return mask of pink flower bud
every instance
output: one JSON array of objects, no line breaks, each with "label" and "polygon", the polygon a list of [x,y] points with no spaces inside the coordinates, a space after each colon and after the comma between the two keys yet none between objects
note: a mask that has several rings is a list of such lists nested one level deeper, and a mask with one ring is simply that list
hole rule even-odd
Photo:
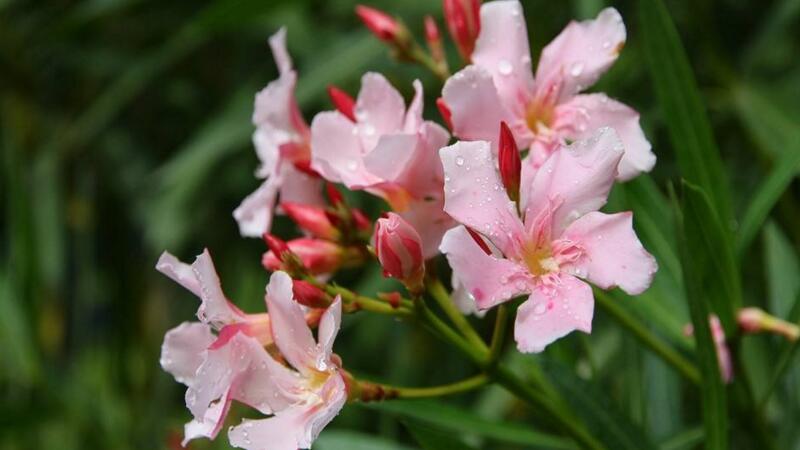
[{"label": "pink flower bud", "polygon": [[416,230],[396,213],[390,212],[386,218],[381,218],[376,222],[375,235],[375,252],[384,270],[384,274],[399,279],[413,292],[421,291],[424,272],[424,265],[421,240]]},{"label": "pink flower bud", "polygon": [[384,12],[377,9],[361,5],[356,5],[356,14],[373,34],[381,40],[386,42],[393,43],[396,39],[399,27],[396,20]]},{"label": "pink flower bud", "polygon": [[344,204],[344,199],[342,195],[338,190],[333,183],[327,182],[326,185],[326,191],[328,199],[333,206],[338,206]]},{"label": "pink flower bud", "polygon": [[436,101],[436,105],[447,127],[452,131],[453,128],[452,123],[452,114],[449,108],[442,97],[438,97]]},{"label": "pink flower bud", "polygon": [[312,308],[327,308],[331,303],[331,299],[319,288],[308,282],[301,280],[293,280],[293,294],[295,301],[305,306]]},{"label": "pink flower bud", "polygon": [[513,135],[511,131],[505,122],[501,122],[500,126],[499,147],[499,167],[501,178],[511,200],[518,202],[520,195],[521,160],[519,151]]},{"label": "pink flower bud", "polygon": [[352,208],[351,212],[354,224],[358,230],[362,231],[370,229],[372,226],[372,222],[361,210],[357,208]]},{"label": "pink flower bud", "polygon": [[763,331],[763,323],[765,315],[764,311],[759,308],[751,307],[739,309],[737,320],[740,327],[745,333],[758,333]]},{"label": "pink flower bud", "polygon": [[[291,253],[295,255],[306,269],[313,275],[333,273],[339,268],[343,261],[344,251],[340,246],[330,241],[311,238],[298,238],[285,243]],[[276,256],[275,249],[271,247],[271,250],[263,255],[262,260],[262,265],[268,270],[272,271],[284,269],[281,259]],[[284,250],[281,254],[286,255]]]},{"label": "pink flower bud", "polygon": [[765,332],[780,335],[793,342],[800,338],[800,327],[794,324],[773,316],[757,307],[748,307],[740,309],[737,316],[738,323],[743,332],[752,334]]},{"label": "pink flower bud", "polygon": [[355,101],[351,96],[342,90],[332,85],[327,88],[329,96],[336,109],[342,114],[352,121],[356,121],[354,112],[355,106]]},{"label": "pink flower bud", "polygon": [[433,60],[439,64],[446,64],[443,46],[439,29],[435,19],[431,15],[426,15],[424,19],[425,38]]},{"label": "pink flower bud", "polygon": [[443,5],[445,21],[451,36],[455,43],[463,59],[468,62],[471,60],[471,55],[474,50],[476,40],[480,30],[480,0],[444,0]]},{"label": "pink flower bud", "polygon": [[334,240],[338,238],[339,232],[329,219],[324,208],[315,206],[289,202],[285,202],[280,205],[284,212],[302,229],[317,237],[330,240]]},{"label": "pink flower bud", "polygon": [[285,242],[279,238],[269,233],[264,233],[263,238],[269,248],[271,253],[273,253],[278,262],[283,261],[285,254],[290,251],[289,248]]}]

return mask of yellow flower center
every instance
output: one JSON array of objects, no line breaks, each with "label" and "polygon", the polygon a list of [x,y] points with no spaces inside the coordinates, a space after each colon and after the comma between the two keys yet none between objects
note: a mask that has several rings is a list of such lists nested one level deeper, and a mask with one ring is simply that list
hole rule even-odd
[{"label": "yellow flower center", "polygon": [[541,247],[533,250],[525,252],[524,261],[531,274],[537,277],[545,275],[559,270],[559,265],[553,256],[550,247]]},{"label": "yellow flower center", "polygon": [[530,130],[535,134],[548,134],[552,125],[554,117],[554,108],[550,105],[540,101],[534,100],[528,105],[526,113],[526,122]]}]

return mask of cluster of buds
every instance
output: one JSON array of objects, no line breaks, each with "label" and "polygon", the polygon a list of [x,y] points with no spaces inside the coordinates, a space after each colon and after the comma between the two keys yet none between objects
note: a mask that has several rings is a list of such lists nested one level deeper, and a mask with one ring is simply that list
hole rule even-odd
[{"label": "cluster of buds", "polygon": [[371,222],[361,210],[347,206],[341,194],[332,184],[327,184],[327,191],[331,206],[326,207],[297,203],[283,202],[281,206],[284,212],[307,236],[293,239],[286,242],[271,233],[265,233],[263,237],[269,249],[262,257],[262,265],[269,271],[283,270],[297,277],[308,275],[316,276],[331,274],[341,268],[360,264],[366,257],[365,245],[368,241],[372,225]]}]

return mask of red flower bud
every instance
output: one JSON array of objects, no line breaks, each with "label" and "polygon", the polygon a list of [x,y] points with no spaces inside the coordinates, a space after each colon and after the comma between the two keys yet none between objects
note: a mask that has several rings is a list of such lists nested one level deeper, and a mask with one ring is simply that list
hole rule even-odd
[{"label": "red flower bud", "polygon": [[349,119],[354,122],[356,121],[354,112],[355,106],[355,101],[350,95],[334,86],[330,85],[327,89],[330,98],[335,107],[338,111]]},{"label": "red flower bud", "polygon": [[395,309],[399,308],[401,304],[402,298],[401,293],[395,291],[387,293],[381,292],[377,293],[377,297],[383,300],[390,304]]},{"label": "red flower bud", "polygon": [[465,227],[470,235],[473,239],[484,252],[488,255],[492,255],[491,250],[482,237],[475,231],[469,227]]},{"label": "red flower bud", "polygon": [[[330,241],[311,238],[298,238],[285,243],[288,248],[311,274],[327,274],[335,272],[343,262],[344,250],[338,245]],[[268,270],[273,271],[283,269],[282,260],[276,256],[275,250],[271,246],[271,250],[263,255],[262,260],[262,265]]]},{"label": "red flower bud", "polygon": [[352,217],[355,225],[358,230],[362,231],[370,229],[372,226],[372,222],[361,210],[357,208],[353,208],[351,211]]},{"label": "red flower bud", "polygon": [[339,237],[339,232],[329,219],[324,208],[315,206],[289,202],[285,202],[280,205],[284,212],[302,229],[317,237],[330,240],[334,240]]},{"label": "red flower bud", "polygon": [[310,283],[302,280],[293,280],[293,294],[295,301],[305,306],[312,308],[326,308],[331,304],[331,300],[324,291]]},{"label": "red flower bud", "polygon": [[361,5],[356,5],[356,14],[373,34],[381,40],[386,42],[393,43],[397,35],[399,27],[396,20],[384,12],[377,9]]},{"label": "red flower bud", "polygon": [[422,246],[420,237],[416,230],[396,213],[390,212],[387,217],[379,219],[376,223],[374,242],[376,254],[384,270],[385,275],[396,278],[401,281],[413,292],[421,291],[424,272],[424,261],[422,255]]},{"label": "red flower bud", "polygon": [[499,167],[501,178],[511,200],[518,202],[520,197],[521,158],[513,134],[505,122],[501,122],[500,128],[499,147]]},{"label": "red flower bud", "polygon": [[263,237],[270,250],[278,261],[282,261],[285,253],[290,251],[289,247],[287,246],[286,242],[275,236],[266,232]]},{"label": "red flower bud", "polygon": [[442,97],[438,97],[436,101],[436,105],[443,119],[449,130],[453,131],[452,120],[452,114],[449,108]]},{"label": "red flower bud", "polygon": [[338,206],[344,204],[344,199],[342,195],[338,190],[333,183],[327,182],[326,185],[326,190],[328,199],[333,206]]},{"label": "red flower bud", "polygon": [[433,60],[440,64],[445,64],[445,60],[444,51],[441,39],[441,35],[435,19],[431,15],[426,15],[424,19],[425,37]]},{"label": "red flower bud", "polygon": [[315,178],[319,178],[320,176],[312,167],[311,169],[311,164],[310,160],[303,160],[301,161],[295,161],[293,164],[297,170]]},{"label": "red flower bud", "polygon": [[443,5],[445,21],[447,25],[449,32],[457,47],[459,52],[464,60],[469,62],[480,30],[480,0],[444,0]]}]

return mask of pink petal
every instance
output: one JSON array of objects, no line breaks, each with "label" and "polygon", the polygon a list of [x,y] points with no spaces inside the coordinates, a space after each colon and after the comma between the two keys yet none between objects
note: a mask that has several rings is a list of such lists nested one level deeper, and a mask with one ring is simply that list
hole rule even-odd
[{"label": "pink petal", "polygon": [[277,174],[280,160],[280,146],[288,142],[293,138],[288,133],[278,130],[268,125],[262,125],[257,128],[252,137],[253,144],[260,163],[259,167],[256,171],[256,176],[260,178],[266,178]]},{"label": "pink petal", "polygon": [[276,176],[270,176],[252,193],[246,197],[238,207],[234,210],[233,215],[238,224],[241,235],[247,237],[259,237],[270,231],[278,191],[281,187],[282,177]]},{"label": "pink petal", "polygon": [[309,449],[320,432],[340,411],[346,400],[346,392],[344,382],[337,373],[329,378],[321,393],[322,402],[307,404],[300,404],[286,409],[269,418],[258,420],[243,420],[241,424],[230,429],[228,435],[231,445],[235,447],[251,450],[284,450]]},{"label": "pink petal", "polygon": [[400,214],[418,233],[422,243],[423,255],[424,259],[429,259],[437,255],[439,251],[439,247],[443,236],[446,231],[454,227],[456,224],[450,216],[443,211],[444,201],[442,197],[412,201],[409,205],[408,209]]},{"label": "pink petal", "polygon": [[521,242],[525,239],[522,224],[516,213],[516,206],[508,197],[496,169],[489,143],[481,141],[467,142],[462,141],[450,146],[442,148],[440,152],[445,174],[445,211],[457,221],[484,234],[507,256],[519,255]]},{"label": "pink petal", "polygon": [[161,352],[160,363],[163,369],[172,375],[179,382],[186,385],[191,384],[197,371],[203,360],[203,353],[215,339],[208,325],[195,322],[186,322],[168,331],[165,336]]},{"label": "pink petal", "polygon": [[443,89],[442,94],[445,102],[451,113],[451,119],[454,135],[465,140],[483,140],[493,142],[497,142],[500,122],[505,121],[513,126],[514,119],[502,103],[490,73],[481,67],[472,65],[465,68],[448,79]]},{"label": "pink petal", "polygon": [[396,133],[402,129],[405,115],[405,104],[403,98],[384,76],[378,73],[368,72],[362,77],[360,90],[356,102],[355,114],[361,136],[364,141],[364,147],[368,150],[374,147],[377,138],[388,133]]},{"label": "pink petal", "polygon": [[312,168],[318,172],[328,181],[344,183],[348,187],[371,185],[381,180],[371,174],[364,168],[361,141],[358,135],[354,134],[355,126],[352,122],[339,112],[323,112],[316,115],[312,122],[311,135]]},{"label": "pink petal", "polygon": [[227,300],[222,290],[220,281],[208,250],[204,249],[203,253],[197,257],[195,261],[192,265],[192,269],[201,287],[200,292],[202,301],[197,313],[198,318],[203,322],[208,323],[220,328],[222,325],[246,320],[245,315],[237,308]]},{"label": "pink petal", "polygon": [[[296,75],[294,70],[281,75],[278,79],[274,80],[256,94],[252,119],[253,124],[259,127],[268,127],[275,132],[285,133],[283,140],[278,138],[277,142],[282,143],[298,137],[296,126],[296,103],[294,95],[296,83]],[[274,137],[283,137],[278,134]]]},{"label": "pink petal", "polygon": [[341,298],[337,295],[333,302],[324,312],[320,320],[318,331],[318,342],[320,350],[317,362],[317,369],[321,371],[330,370],[329,366],[332,353],[333,344],[340,327],[341,319]]},{"label": "pink petal", "polygon": [[473,63],[491,73],[498,93],[504,105],[517,116],[523,116],[528,102],[532,95],[534,84],[531,65],[531,57],[526,24],[521,5],[518,1],[496,1],[483,4],[480,11],[480,20],[481,28],[472,57]]},{"label": "pink petal", "polygon": [[161,255],[156,265],[157,270],[193,293],[198,297],[201,297],[201,286],[195,274],[192,269],[192,266],[184,263],[179,260],[173,255],[165,251]]},{"label": "pink petal", "polygon": [[644,248],[633,230],[632,213],[605,214],[598,212],[590,212],[572,223],[565,231],[562,238],[577,243],[586,254],[572,266],[575,274],[582,276],[603,289],[608,289],[618,286],[626,292],[632,295],[640,294],[649,287],[657,268],[657,262]]},{"label": "pink petal", "polygon": [[474,315],[478,317],[483,317],[486,313],[486,311],[482,311],[478,309],[475,299],[460,280],[454,272],[451,279],[452,291],[451,297],[457,308],[463,315]]},{"label": "pink petal", "polygon": [[317,356],[318,351],[310,329],[307,324],[303,310],[293,299],[292,280],[289,275],[281,271],[276,271],[271,276],[266,292],[266,301],[271,320],[271,324],[274,341],[284,357],[294,368],[304,374],[311,370],[316,368]]},{"label": "pink petal", "polygon": [[288,53],[286,46],[286,27],[281,27],[278,31],[269,38],[269,43],[277,66],[281,75],[292,70],[292,60]]},{"label": "pink petal", "polygon": [[518,348],[522,352],[541,352],[549,344],[576,329],[590,334],[594,302],[590,286],[577,278],[565,274],[560,276],[554,286],[539,286],[523,304],[518,308],[514,333]]},{"label": "pink petal", "polygon": [[231,397],[228,391],[215,403],[205,411],[205,413],[201,419],[195,418],[184,426],[184,438],[181,445],[184,447],[192,440],[200,437],[204,437],[213,440],[219,432],[229,409],[231,401]]},{"label": "pink petal", "polygon": [[484,310],[532,290],[531,279],[527,269],[508,259],[500,259],[485,253],[472,238],[463,226],[459,226],[445,233],[440,249],[446,256],[455,276],[459,279],[466,291],[471,294],[479,309]]},{"label": "pink petal", "polygon": [[578,95],[556,108],[556,117],[554,128],[563,130],[564,136],[571,140],[584,139],[589,137],[597,128],[608,127],[615,129],[624,145],[625,152],[619,165],[618,179],[624,181],[651,170],[656,162],[656,157],[651,150],[651,145],[645,136],[639,123],[639,115],[636,111],[624,104],[609,98],[604,93]]},{"label": "pink petal", "polygon": [[572,22],[550,43],[543,49],[536,74],[537,96],[542,96],[554,85],[560,85],[560,102],[594,84],[601,75],[613,64],[626,40],[626,30],[620,15],[615,8],[607,8],[600,12],[596,19],[579,22]]},{"label": "pink petal", "polygon": [[576,142],[553,153],[536,173],[527,194],[522,196],[521,204],[526,206],[526,225],[544,209],[549,207],[551,201],[561,202],[554,212],[553,221],[553,236],[557,237],[569,223],[589,212],[597,210],[604,205],[617,174],[617,167],[623,154],[623,146],[613,129],[605,128],[599,130],[589,139]]},{"label": "pink petal", "polygon": [[285,164],[282,168],[282,182],[280,192],[280,201],[285,202],[316,206],[322,206],[327,205],[322,194],[322,179],[314,177],[296,169],[292,164]]},{"label": "pink petal", "polygon": [[382,181],[397,183],[414,163],[414,159],[420,157],[420,153],[417,149],[422,147],[418,145],[419,137],[415,134],[388,134],[381,136],[373,150],[364,156],[364,166],[367,171]]},{"label": "pink petal", "polygon": [[249,347],[250,364],[247,369],[238,376],[235,383],[235,399],[256,409],[262,413],[268,414],[288,408],[292,404],[302,401],[301,391],[305,383],[298,373],[276,361],[255,342],[251,339],[243,340]]},{"label": "pink petal", "polygon": [[403,128],[402,128],[405,133],[416,133],[423,124],[423,116],[422,118],[424,96],[422,84],[419,80],[414,80],[413,85],[415,93],[413,98],[406,112],[404,120]]}]

